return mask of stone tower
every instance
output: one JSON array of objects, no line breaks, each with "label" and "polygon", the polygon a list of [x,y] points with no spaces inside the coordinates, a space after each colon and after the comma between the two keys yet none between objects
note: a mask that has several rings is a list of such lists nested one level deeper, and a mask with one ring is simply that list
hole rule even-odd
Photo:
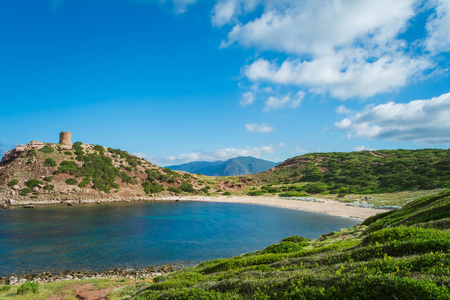
[{"label": "stone tower", "polygon": [[60,140],[59,144],[66,145],[72,145],[71,138],[71,133],[69,132],[61,132],[60,135]]}]

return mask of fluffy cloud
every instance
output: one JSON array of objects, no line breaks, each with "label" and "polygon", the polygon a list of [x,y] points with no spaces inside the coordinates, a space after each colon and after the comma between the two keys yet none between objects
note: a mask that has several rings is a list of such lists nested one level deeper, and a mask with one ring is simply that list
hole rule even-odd
[{"label": "fluffy cloud", "polygon": [[355,146],[353,149],[356,151],[360,151],[375,150],[371,148],[363,145],[359,145],[361,146]]},{"label": "fluffy cloud", "polygon": [[[252,82],[263,81],[272,84],[284,86],[294,85],[309,89],[313,92],[328,92],[333,96],[341,99],[370,97],[380,93],[390,92],[422,77],[425,72],[435,66],[431,57],[410,52],[408,42],[398,37],[407,30],[411,20],[419,13],[422,0],[381,0],[377,1],[367,0],[354,1],[350,0],[253,0],[248,2],[241,0],[222,0],[217,3],[213,10],[212,22],[216,25],[234,24],[220,47],[226,47],[236,43],[246,47],[253,47],[259,50],[275,51],[291,56],[282,60],[269,60],[263,57],[246,66],[242,70],[244,75]],[[426,43],[428,49],[448,50],[450,43],[450,25],[449,2],[445,0],[434,0],[429,6],[436,7],[436,14],[430,17],[427,26],[429,37]],[[258,13],[257,7],[262,7],[262,13]],[[242,20],[238,20],[245,14],[249,15]]]},{"label": "fluffy cloud", "polygon": [[285,97],[280,97],[270,96],[267,100],[265,104],[264,111],[268,111],[272,109],[277,109],[287,107],[295,108],[299,106],[300,103],[304,96],[304,92],[299,91],[293,98],[290,94],[283,96]]},{"label": "fluffy cloud", "polygon": [[266,146],[248,147],[243,149],[229,148],[221,149],[214,151],[200,151],[183,154],[160,157],[154,156],[150,156],[143,153],[135,153],[134,155],[145,158],[149,160],[153,163],[163,166],[180,164],[195,161],[210,161],[225,160],[236,157],[241,156],[252,156],[258,158],[266,154],[272,154],[277,150],[278,146],[268,145],[264,145]]},{"label": "fluffy cloud", "polygon": [[427,29],[429,33],[429,37],[426,41],[426,46],[428,50],[434,53],[439,52],[446,52],[450,51],[450,2],[447,0],[434,0],[436,5],[434,18],[431,18],[427,25]]},{"label": "fluffy cloud", "polygon": [[392,102],[375,106],[368,106],[362,112],[356,113],[353,117],[345,118],[334,125],[337,129],[349,132],[349,137],[354,136],[369,139],[378,138],[399,141],[413,141],[417,143],[433,144],[442,143],[450,143],[450,92],[434,98],[426,100],[417,100],[406,103],[396,103]]},{"label": "fluffy cloud", "polygon": [[245,127],[248,132],[252,132],[267,133],[275,131],[275,128],[272,126],[266,123],[260,123],[262,124],[254,123],[248,123],[250,124],[246,124]]},{"label": "fluffy cloud", "polygon": [[340,114],[348,114],[352,112],[352,111],[345,106],[344,105],[340,105],[336,110],[337,113]]},{"label": "fluffy cloud", "polygon": [[242,95],[242,97],[240,103],[242,106],[246,106],[252,104],[254,102],[255,98],[254,94],[251,92],[247,92]]}]

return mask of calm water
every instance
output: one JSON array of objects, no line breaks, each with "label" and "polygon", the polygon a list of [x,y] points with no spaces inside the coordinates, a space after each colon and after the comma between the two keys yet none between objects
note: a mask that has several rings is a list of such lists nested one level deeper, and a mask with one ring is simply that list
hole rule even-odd
[{"label": "calm water", "polygon": [[288,236],[299,235],[310,238],[316,238],[322,234],[358,223],[357,220],[271,207],[255,205],[193,202],[146,202],[124,204],[42,207],[31,209],[18,208],[5,210],[0,210],[0,276],[48,271],[63,272],[67,270],[100,271],[116,268],[143,267],[173,262],[186,263],[195,263],[209,259],[229,257],[262,249]]}]

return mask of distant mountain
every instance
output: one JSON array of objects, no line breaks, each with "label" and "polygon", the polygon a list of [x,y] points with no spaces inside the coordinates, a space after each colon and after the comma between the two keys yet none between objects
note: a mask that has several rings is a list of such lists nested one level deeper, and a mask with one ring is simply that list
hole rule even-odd
[{"label": "distant mountain", "polygon": [[279,164],[265,160],[252,157],[237,157],[224,161],[215,161],[213,162],[199,161],[178,165],[170,166],[166,167],[173,170],[183,171],[195,174],[199,174],[211,176],[233,176],[253,174],[266,171]]}]

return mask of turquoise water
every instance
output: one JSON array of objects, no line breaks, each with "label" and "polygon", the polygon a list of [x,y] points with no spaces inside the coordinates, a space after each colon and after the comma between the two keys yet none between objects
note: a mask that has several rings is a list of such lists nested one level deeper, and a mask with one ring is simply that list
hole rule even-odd
[{"label": "turquoise water", "polygon": [[117,268],[136,268],[175,262],[180,263],[197,263],[204,260],[229,257],[262,249],[288,236],[299,235],[310,238],[316,238],[322,234],[357,224],[357,220],[265,206],[240,204],[192,202],[145,202],[120,204],[38,207],[34,209],[17,208],[0,211],[0,276],[15,274],[35,273],[47,271],[56,272],[64,272],[68,269],[78,271],[102,271]]}]

